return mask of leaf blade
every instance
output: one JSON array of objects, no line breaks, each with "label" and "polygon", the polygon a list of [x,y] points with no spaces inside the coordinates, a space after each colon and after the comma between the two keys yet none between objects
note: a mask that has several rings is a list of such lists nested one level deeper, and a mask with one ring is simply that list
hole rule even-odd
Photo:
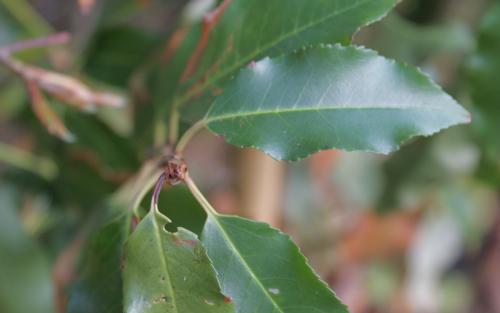
[{"label": "leaf blade", "polygon": [[[80,271],[80,276],[73,287],[70,294],[67,311],[70,313],[86,313],[90,312],[103,313],[122,312],[122,281],[120,267],[122,259],[123,245],[126,239],[126,229],[130,224],[130,215],[113,213],[111,217],[103,217],[103,222],[98,228],[94,230],[94,234],[86,245],[82,261],[82,268]],[[108,209],[107,214],[115,209]]]},{"label": "leaf blade", "polygon": [[280,160],[297,160],[321,150],[335,148],[349,151],[360,150],[387,153],[398,148],[399,144],[416,135],[430,135],[444,128],[466,122],[470,119],[469,114],[426,76],[417,70],[388,60],[367,49],[335,45],[309,48],[276,59],[265,59],[244,70],[226,86],[225,92],[216,99],[205,118],[208,128],[214,132],[225,137],[228,142],[237,146],[258,148]]},{"label": "leaf blade", "polygon": [[[310,267],[305,258],[287,235],[263,223],[259,223],[233,216],[210,214],[207,220],[203,234],[202,241],[217,272],[219,281],[224,293],[229,295],[234,301],[239,313],[254,312],[257,307],[259,312],[284,312],[288,313],[325,312],[337,313],[342,312],[347,312],[347,308],[337,299],[335,295],[319,278]],[[250,244],[247,240],[246,236],[252,236]],[[255,247],[259,247],[257,253]]]},{"label": "leaf blade", "polygon": [[227,313],[234,312],[233,304],[221,294],[213,269],[196,235],[187,230],[179,228],[177,233],[170,233],[163,229],[163,225],[170,221],[158,211],[152,211],[144,218],[131,236],[127,244],[127,253],[124,271],[125,312],[200,312]]},{"label": "leaf blade", "polygon": [[[275,56],[298,49],[305,45],[312,44],[347,42],[352,35],[360,28],[382,19],[396,4],[398,0],[318,0],[312,1],[288,0],[284,6],[281,0],[262,1],[258,0],[233,0],[228,4],[224,1],[224,9],[215,25],[204,25],[211,28],[207,33],[208,44],[199,53],[203,54],[197,69],[190,82],[202,81],[182,95],[180,102],[184,103],[192,96],[213,87],[217,88],[220,83],[224,81],[237,70],[254,60],[258,60],[266,56]],[[205,80],[204,77],[207,73],[211,73]]]}]

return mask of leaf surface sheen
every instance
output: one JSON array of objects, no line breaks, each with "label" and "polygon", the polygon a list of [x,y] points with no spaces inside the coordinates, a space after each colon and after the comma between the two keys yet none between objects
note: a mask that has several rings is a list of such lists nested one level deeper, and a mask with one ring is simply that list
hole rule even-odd
[{"label": "leaf surface sheen", "polygon": [[152,211],[141,221],[129,239],[126,248],[126,256],[124,272],[124,287],[125,313],[152,313],[156,312],[169,313],[196,313],[200,312],[213,313],[230,313],[235,311],[231,300],[223,295],[220,291],[214,270],[203,248],[196,235],[185,229],[179,228],[177,233],[169,233],[163,228],[169,221],[165,216],[158,212]]},{"label": "leaf surface sheen", "polygon": [[320,280],[310,267],[298,248],[287,235],[265,224],[233,216],[214,214],[209,215],[202,236],[202,241],[216,270],[223,292],[231,297],[235,303],[238,313],[347,313],[347,307],[341,303],[325,283]]},{"label": "leaf surface sheen", "polygon": [[401,143],[414,136],[421,135],[427,136],[454,125],[469,122],[470,116],[461,106],[425,75],[413,67],[392,61],[378,55],[373,51],[359,47],[334,45],[314,47],[299,50],[291,54],[273,59],[266,58],[242,70],[226,87],[224,93],[217,98],[205,118],[206,125],[214,132],[223,136],[228,142],[237,146],[258,148],[279,160],[297,160],[324,149],[333,149],[370,151],[386,154],[398,148]]}]

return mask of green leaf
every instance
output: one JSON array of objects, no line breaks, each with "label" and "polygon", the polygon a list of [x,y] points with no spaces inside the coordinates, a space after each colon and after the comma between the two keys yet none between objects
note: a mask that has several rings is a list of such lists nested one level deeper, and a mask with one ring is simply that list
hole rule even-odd
[{"label": "green leaf", "polygon": [[179,228],[177,233],[168,233],[163,226],[171,221],[156,210],[152,210],[139,224],[134,232],[130,237],[126,246],[126,255],[124,273],[124,294],[125,312],[130,313],[140,312],[145,313],[160,312],[191,313],[204,312],[208,313],[235,312],[234,307],[230,300],[221,293],[214,271],[207,256],[196,235],[185,229]]},{"label": "green leaf", "polygon": [[123,313],[123,297],[122,262],[124,254],[124,245],[131,230],[133,213],[137,211],[139,204],[148,191],[154,184],[159,175],[158,160],[152,159],[144,164],[139,172],[124,185],[112,198],[107,201],[107,205],[95,218],[98,222],[98,226],[93,229],[91,237],[83,250],[82,264],[77,282],[71,292],[68,307],[68,313]]},{"label": "green leaf", "polygon": [[122,307],[122,285],[121,268],[124,243],[127,237],[130,225],[130,214],[120,214],[113,218],[102,216],[99,219],[104,221],[101,226],[94,231],[94,234],[85,247],[82,262],[81,274],[71,292],[68,305],[68,313],[118,313],[123,312]]},{"label": "green leaf", "polygon": [[127,86],[133,71],[145,62],[145,57],[153,51],[161,37],[153,32],[127,26],[120,26],[102,30],[93,37],[93,42],[85,56],[86,60],[84,68],[85,72],[94,78],[108,83],[123,87]]},{"label": "green leaf", "polygon": [[500,131],[500,94],[498,91],[498,75],[500,71],[500,3],[497,2],[488,12],[481,23],[477,52],[472,56],[468,63],[469,84],[472,97],[475,107],[473,112],[475,119],[474,128],[477,139],[482,145],[480,176],[488,180],[494,181],[499,179],[500,175],[500,163],[497,156],[500,152],[500,143],[497,135]]},{"label": "green leaf", "polygon": [[[213,31],[209,44],[206,49],[206,59],[209,65],[213,65],[215,60],[222,58],[223,63],[214,76],[221,76],[244,65],[253,60],[268,56],[273,56],[297,49],[306,44],[329,42],[339,42],[349,40],[349,37],[361,27],[380,19],[390,11],[397,1],[393,0],[318,0],[312,1],[290,0],[285,3],[280,0],[232,0],[229,4]],[[229,52],[219,48],[232,42],[233,46]]]},{"label": "green leaf", "polygon": [[256,312],[266,313],[270,312],[297,313],[323,312],[336,313],[348,312],[346,306],[342,304],[324,282],[320,280],[307,263],[305,258],[287,235],[265,224],[252,221],[238,217],[214,214],[209,216],[203,232],[202,241],[215,268],[224,293],[228,295],[234,300],[239,313]]},{"label": "green leaf", "polygon": [[357,150],[377,152],[386,154],[398,148],[399,144],[416,135],[431,135],[442,129],[469,121],[469,114],[439,87],[417,69],[378,56],[374,51],[352,46],[346,47],[335,45],[303,49],[288,55],[273,59],[265,59],[241,71],[239,75],[227,85],[223,94],[216,99],[204,120],[212,131],[225,137],[228,142],[237,146],[258,148],[279,160],[295,160],[306,157],[320,150],[337,148],[349,151]]},{"label": "green leaf", "polygon": [[[220,19],[213,18],[213,29],[209,34],[208,45],[199,51],[203,54],[192,81],[202,80],[197,86],[182,97],[180,103],[203,90],[214,87],[242,67],[254,60],[258,60],[266,56],[275,56],[292,51],[308,44],[349,42],[352,35],[360,28],[381,19],[393,8],[398,0],[316,0],[312,1],[296,0],[289,0],[285,2],[281,0],[236,0],[226,1],[219,7]],[[210,72],[208,79],[200,79],[208,72]],[[228,3],[227,8],[223,5]]]},{"label": "green leaf", "polygon": [[214,267],[223,293],[231,297],[235,304],[238,313],[312,313],[348,313],[347,308],[314,272],[309,265],[297,246],[293,243],[289,236],[268,225],[233,216],[220,215],[213,209],[189,177],[185,182],[196,198],[205,209],[208,216],[202,235],[201,240]]},{"label": "green leaf", "polygon": [[97,117],[92,115],[83,115],[78,112],[67,112],[65,120],[78,139],[72,146],[77,148],[93,150],[100,162],[103,162],[108,168],[116,170],[131,169],[135,169],[139,164],[136,151],[134,147],[127,138],[118,134],[112,129]]}]

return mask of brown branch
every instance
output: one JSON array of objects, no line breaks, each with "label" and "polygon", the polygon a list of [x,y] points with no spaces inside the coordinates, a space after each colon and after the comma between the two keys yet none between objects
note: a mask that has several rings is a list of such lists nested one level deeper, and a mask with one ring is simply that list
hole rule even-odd
[{"label": "brown branch", "polygon": [[123,98],[117,95],[105,92],[96,92],[92,90],[84,84],[77,80],[69,76],[50,71],[37,67],[25,64],[19,61],[13,59],[8,56],[4,56],[0,61],[6,66],[23,79],[35,83],[41,89],[58,99],[78,109],[91,112],[96,110],[96,106],[122,107],[127,102]]},{"label": "brown branch", "polygon": [[8,56],[14,53],[30,49],[50,46],[51,45],[59,45],[67,43],[71,37],[68,32],[63,32],[51,35],[46,37],[27,40],[14,43],[0,48],[0,56]]},{"label": "brown branch", "polygon": [[224,0],[216,9],[206,14],[203,20],[203,25],[202,34],[197,46],[190,57],[187,64],[186,68],[181,77],[181,82],[187,81],[193,74],[204,52],[209,40],[211,32],[220,20],[225,11],[232,1],[233,0]]},{"label": "brown branch", "polygon": [[181,45],[184,40],[189,29],[189,27],[184,26],[175,31],[168,41],[164,48],[160,58],[162,64],[168,64],[171,60],[175,53]]},{"label": "brown branch", "polygon": [[97,106],[121,107],[126,104],[126,99],[119,95],[106,92],[100,92],[94,91],[86,85],[78,80],[69,76],[26,64],[11,57],[12,53],[33,48],[66,43],[70,38],[70,34],[65,32],[46,37],[18,42],[4,47],[0,49],[0,63],[7,67],[24,81],[30,96],[34,113],[37,117],[50,133],[66,141],[73,141],[74,137],[68,130],[60,118],[51,108],[46,101],[42,92],[43,90],[57,99],[81,110],[88,111],[95,111]]},{"label": "brown branch", "polygon": [[38,119],[45,127],[49,133],[67,142],[73,142],[75,138],[72,133],[68,130],[62,121],[59,117],[51,108],[47,103],[41,91],[37,85],[33,81],[26,79],[25,84],[30,96],[33,111]]},{"label": "brown branch", "polygon": [[[203,94],[203,90],[199,87],[204,85],[211,75],[219,69],[222,62],[225,56],[231,52],[233,48],[233,41],[232,36],[228,39],[228,43],[223,53],[220,58],[213,63],[201,76],[197,81],[193,83],[191,87],[187,90],[185,94],[192,94],[186,101],[191,101],[189,100],[195,99]],[[217,95],[221,93],[222,89],[216,87],[218,86],[212,86],[215,87],[212,95]]]}]

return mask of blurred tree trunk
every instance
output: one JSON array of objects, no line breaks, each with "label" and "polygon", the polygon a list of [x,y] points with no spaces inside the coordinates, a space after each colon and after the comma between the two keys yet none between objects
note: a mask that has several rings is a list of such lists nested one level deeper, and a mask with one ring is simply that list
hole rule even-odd
[{"label": "blurred tree trunk", "polygon": [[285,167],[284,163],[274,160],[260,151],[251,149],[244,149],[239,153],[238,160],[238,194],[242,214],[250,218],[268,223],[276,227],[281,226],[282,220],[283,195]]}]

